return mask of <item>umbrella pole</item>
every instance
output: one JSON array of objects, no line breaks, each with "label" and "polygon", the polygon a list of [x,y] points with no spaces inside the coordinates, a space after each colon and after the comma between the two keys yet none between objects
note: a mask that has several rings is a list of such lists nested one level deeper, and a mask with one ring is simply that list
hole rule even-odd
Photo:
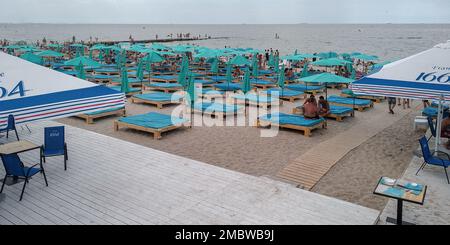
[{"label": "umbrella pole", "polygon": [[441,95],[439,99],[438,113],[437,118],[436,136],[435,143],[435,151],[437,152],[439,149],[440,142],[441,136],[441,132],[443,113],[443,104],[442,106],[443,100],[443,95]]}]

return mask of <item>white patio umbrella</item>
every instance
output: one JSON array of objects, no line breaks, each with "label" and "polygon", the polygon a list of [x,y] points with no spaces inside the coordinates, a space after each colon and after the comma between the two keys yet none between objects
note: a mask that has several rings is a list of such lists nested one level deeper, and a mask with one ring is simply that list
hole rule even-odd
[{"label": "white patio umbrella", "polygon": [[8,115],[14,115],[17,124],[21,124],[39,120],[46,120],[71,116],[88,112],[91,112],[124,106],[125,99],[124,94],[113,90],[104,86],[99,85],[67,75],[4,53],[0,51],[0,128],[6,126]]},{"label": "white patio umbrella", "polygon": [[443,111],[443,101],[450,101],[450,40],[445,43],[439,44],[428,50],[401,60],[385,65],[380,71],[354,82],[351,87],[354,93],[366,95],[396,97],[425,100],[439,100],[436,141],[435,147],[437,151],[440,141],[440,134]]}]

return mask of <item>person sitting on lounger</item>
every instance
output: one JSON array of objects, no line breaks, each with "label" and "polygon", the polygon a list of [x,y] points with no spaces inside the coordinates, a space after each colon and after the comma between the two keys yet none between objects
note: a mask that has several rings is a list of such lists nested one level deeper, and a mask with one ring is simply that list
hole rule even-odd
[{"label": "person sitting on lounger", "polygon": [[237,66],[234,72],[233,76],[235,77],[239,77],[241,75],[241,71],[239,66]]},{"label": "person sitting on lounger", "polygon": [[303,105],[303,106],[307,104],[308,103],[314,103],[316,107],[318,106],[317,101],[314,95],[309,95],[311,96],[307,99],[306,100]]},{"label": "person sitting on lounger", "polygon": [[319,111],[315,99],[311,98],[309,98],[306,102],[303,107],[303,116],[308,119],[319,119]]},{"label": "person sitting on lounger", "polygon": [[330,107],[328,102],[322,95],[321,97],[320,95],[318,104],[319,106],[319,116],[323,117],[329,114],[330,112]]}]

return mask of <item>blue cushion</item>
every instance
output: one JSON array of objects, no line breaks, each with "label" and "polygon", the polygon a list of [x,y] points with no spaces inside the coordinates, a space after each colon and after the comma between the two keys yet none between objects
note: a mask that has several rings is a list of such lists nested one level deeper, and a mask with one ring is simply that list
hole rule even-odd
[{"label": "blue cushion", "polygon": [[144,100],[153,101],[159,101],[157,102],[166,101],[179,101],[183,96],[177,94],[175,95],[172,93],[153,92],[151,93],[134,95],[134,97]]},{"label": "blue cushion", "polygon": [[268,121],[279,124],[279,125],[283,125],[287,124],[300,126],[311,127],[316,125],[326,120],[322,118],[318,119],[305,119],[303,116],[299,115],[288,114],[282,113],[278,113],[280,114],[268,114],[261,117],[260,118],[261,120]]},{"label": "blue cushion", "polygon": [[356,99],[350,98],[346,98],[333,95],[328,97],[328,101],[334,103],[344,104],[349,105],[366,106],[371,104],[373,102],[370,100]]},{"label": "blue cushion", "polygon": [[336,115],[343,115],[348,113],[353,112],[353,110],[352,108],[339,106],[331,105],[330,108],[330,113]]},{"label": "blue cushion", "polygon": [[120,122],[128,123],[131,124],[144,127],[158,129],[164,128],[187,122],[187,120],[169,115],[159,113],[151,112],[152,113],[130,116],[119,119]]},{"label": "blue cushion", "polygon": [[218,88],[218,89],[226,91],[235,91],[240,90],[242,85],[239,83],[232,83],[226,84],[226,83],[224,84],[217,84],[213,86],[217,88]]}]

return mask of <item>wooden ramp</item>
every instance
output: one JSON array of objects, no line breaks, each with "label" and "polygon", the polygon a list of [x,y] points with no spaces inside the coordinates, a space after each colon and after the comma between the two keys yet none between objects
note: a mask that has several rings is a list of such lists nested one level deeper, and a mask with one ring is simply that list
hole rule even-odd
[{"label": "wooden ramp", "polygon": [[358,115],[361,120],[357,125],[344,132],[339,134],[332,138],[317,145],[289,164],[277,174],[278,178],[295,184],[304,189],[308,190],[312,189],[317,182],[343,157],[349,152],[380,132],[384,129],[390,126],[402,118],[407,114],[411,112],[411,109],[405,110],[397,110],[397,114],[392,116],[383,111],[387,109],[383,107],[377,109],[376,113],[365,112]]}]

